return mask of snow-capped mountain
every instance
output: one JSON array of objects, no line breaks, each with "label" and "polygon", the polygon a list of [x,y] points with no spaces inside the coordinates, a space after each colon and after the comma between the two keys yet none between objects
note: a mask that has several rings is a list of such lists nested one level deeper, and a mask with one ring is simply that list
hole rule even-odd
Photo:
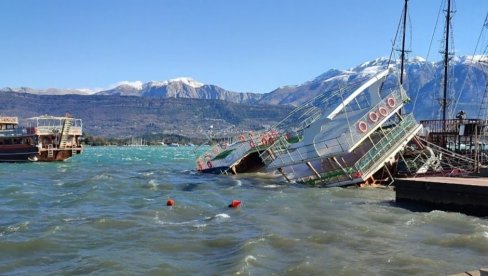
[{"label": "snow-capped mountain", "polygon": [[[279,88],[263,96],[258,102],[265,104],[287,104],[297,106],[322,93],[328,93],[351,84],[357,81],[370,78],[379,72],[386,69],[388,65],[399,65],[399,61],[390,62],[385,58],[379,58],[372,61],[365,62],[356,67],[345,70],[331,69],[312,80],[296,86],[290,86]],[[468,111],[468,116],[477,117],[488,81],[488,65],[479,61],[481,56],[463,56],[453,58],[450,63],[449,110],[451,117],[460,110]],[[434,119],[439,117],[440,106],[439,101],[442,96],[443,62],[429,62],[419,56],[406,61],[404,86],[412,101],[407,107],[407,111],[413,110],[418,118],[427,119]]]},{"label": "snow-capped mountain", "polygon": [[[297,106],[322,93],[327,93],[352,84],[367,80],[390,65],[394,65],[399,68],[399,61],[390,61],[386,58],[378,58],[346,70],[331,69],[311,80],[298,85],[283,86],[265,94],[243,93],[229,91],[215,85],[204,84],[191,78],[179,78],[162,81],[153,81],[145,83],[138,81],[125,81],[117,83],[114,88],[98,92],[97,95],[135,96],[146,98],[179,98],[214,99],[243,104],[257,104],[288,105]],[[469,117],[478,117],[478,115],[488,82],[488,64],[480,62],[481,56],[463,56],[451,58],[449,97],[450,118],[460,110],[466,110]],[[440,101],[442,93],[443,62],[429,62],[419,56],[406,61],[404,86],[413,101],[407,106],[407,111],[413,110],[419,119],[434,119],[439,117]],[[47,95],[80,94],[84,95],[93,93],[93,91],[78,89],[36,89],[23,87],[21,88],[2,88],[0,92],[14,92]]]},{"label": "snow-capped mountain", "polygon": [[190,78],[178,78],[164,81],[152,81],[147,83],[141,84],[137,82],[133,83],[126,82],[112,89],[99,92],[98,95],[112,95],[133,96],[137,96],[155,98],[186,98],[209,99],[215,99],[238,103],[243,103],[250,104],[255,103],[261,96],[260,94],[248,93],[241,93],[229,91],[215,85],[207,85]]}]

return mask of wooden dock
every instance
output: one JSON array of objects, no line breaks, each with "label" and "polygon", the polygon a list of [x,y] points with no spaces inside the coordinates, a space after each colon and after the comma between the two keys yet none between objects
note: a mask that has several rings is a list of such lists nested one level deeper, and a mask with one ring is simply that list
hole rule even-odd
[{"label": "wooden dock", "polygon": [[417,178],[400,178],[395,180],[396,200],[397,203],[420,203],[424,206],[434,209],[459,212],[471,215],[482,216],[488,216],[488,177],[419,177]]}]

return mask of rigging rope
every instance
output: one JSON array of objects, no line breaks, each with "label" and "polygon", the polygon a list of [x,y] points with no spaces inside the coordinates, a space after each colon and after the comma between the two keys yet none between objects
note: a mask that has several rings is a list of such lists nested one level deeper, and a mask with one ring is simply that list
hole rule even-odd
[{"label": "rigging rope", "polygon": [[[440,5],[439,8],[435,24],[434,28],[429,45],[428,51],[426,55],[426,61],[429,61],[430,54],[433,43],[438,26],[440,16],[442,12],[442,10],[445,5],[445,0],[443,0]],[[412,113],[415,109],[418,98],[419,91],[417,90],[413,104]],[[437,91],[437,81],[434,85],[434,90],[432,91]],[[435,97],[432,97],[432,106],[434,106]]]}]

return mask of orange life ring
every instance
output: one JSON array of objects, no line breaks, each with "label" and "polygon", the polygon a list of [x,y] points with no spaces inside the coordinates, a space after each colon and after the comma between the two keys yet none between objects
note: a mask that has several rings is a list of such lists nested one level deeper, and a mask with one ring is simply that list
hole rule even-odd
[{"label": "orange life ring", "polygon": [[396,101],[393,97],[389,97],[387,100],[387,105],[391,108],[395,107],[396,105]]},{"label": "orange life ring", "polygon": [[360,121],[357,126],[359,131],[362,133],[364,133],[368,130],[368,126],[364,121]]},{"label": "orange life ring", "polygon": [[370,112],[368,115],[369,120],[373,123],[377,122],[379,118],[378,114],[375,112]]},{"label": "orange life ring", "polygon": [[261,140],[261,142],[263,145],[267,145],[267,140],[265,136],[263,136]]},{"label": "orange life ring", "polygon": [[212,161],[207,161],[207,166],[208,168],[212,168],[213,166],[211,162]]},{"label": "orange life ring", "polygon": [[245,140],[245,138],[243,134],[242,134],[239,136],[239,140],[242,142],[246,141]]},{"label": "orange life ring", "polygon": [[381,106],[378,111],[381,116],[386,117],[388,115],[388,111],[385,107]]},{"label": "orange life ring", "polygon": [[272,145],[274,142],[273,136],[272,138],[271,136],[268,140],[269,145]]},{"label": "orange life ring", "polygon": [[249,143],[250,147],[253,148],[255,147],[255,144],[253,140],[252,139]]}]

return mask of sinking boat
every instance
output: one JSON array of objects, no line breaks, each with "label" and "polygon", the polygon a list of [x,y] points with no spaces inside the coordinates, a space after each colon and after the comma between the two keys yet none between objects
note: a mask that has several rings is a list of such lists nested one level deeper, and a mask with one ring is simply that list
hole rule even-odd
[{"label": "sinking boat", "polygon": [[198,171],[202,173],[227,174],[234,174],[250,172],[256,172],[264,169],[264,163],[261,159],[260,155],[266,148],[274,143],[278,139],[279,135],[277,131],[269,130],[270,131],[253,132],[251,131],[229,138],[224,142],[215,145],[196,160],[196,166]]},{"label": "sinking boat", "polygon": [[18,117],[8,117],[2,116],[0,119],[0,162],[22,162],[37,161],[37,157],[39,150],[37,146],[37,136],[31,133],[29,133],[27,129],[19,126]]},{"label": "sinking boat", "polygon": [[[375,174],[382,169],[387,167],[395,162],[395,157],[415,136],[422,128],[412,115],[402,116],[399,111],[409,99],[405,91],[398,81],[398,77],[392,68],[388,68],[373,77],[355,89],[344,88],[327,98],[319,118],[310,118],[311,123],[293,133],[281,137],[272,145],[265,150],[261,156],[268,172],[277,171],[287,180],[329,187],[375,182]],[[292,144],[288,141],[289,136],[297,137],[300,141]],[[389,178],[393,179],[390,173]]]},{"label": "sinking boat", "polygon": [[80,142],[80,138],[82,135],[82,119],[75,119],[68,114],[65,116],[52,116],[44,115],[27,119],[27,133],[31,135],[35,135],[37,138],[38,153],[36,157],[38,161],[62,161],[82,153],[83,148]]}]

